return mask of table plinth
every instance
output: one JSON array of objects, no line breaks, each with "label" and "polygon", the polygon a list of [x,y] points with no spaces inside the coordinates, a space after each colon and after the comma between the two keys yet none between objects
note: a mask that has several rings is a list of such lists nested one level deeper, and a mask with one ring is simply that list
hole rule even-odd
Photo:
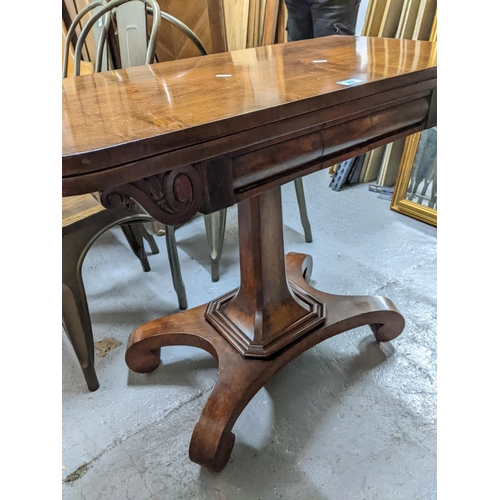
[{"label": "table plinth", "polygon": [[302,353],[327,338],[364,325],[369,325],[378,341],[389,341],[398,336],[404,328],[404,319],[390,300],[376,296],[348,296],[334,295],[318,291],[308,284],[312,270],[312,259],[309,255],[294,253],[284,254],[281,200],[280,188],[276,188],[238,204],[241,281],[239,288],[207,304],[148,322],[135,330],[129,338],[125,359],[129,368],[139,374],[154,371],[160,365],[160,348],[172,345],[184,345],[202,348],[218,360],[217,380],[194,429],[189,449],[189,456],[191,460],[215,472],[223,470],[230,456],[235,437],[231,431],[239,415],[259,389],[280,369]]}]

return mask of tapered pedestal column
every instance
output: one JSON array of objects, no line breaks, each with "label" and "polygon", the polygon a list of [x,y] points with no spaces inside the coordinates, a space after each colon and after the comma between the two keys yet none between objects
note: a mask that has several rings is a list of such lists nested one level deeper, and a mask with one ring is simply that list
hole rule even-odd
[{"label": "tapered pedestal column", "polygon": [[404,319],[390,300],[374,296],[338,296],[317,291],[308,284],[312,269],[312,257],[302,254],[287,254],[285,263],[282,223],[281,197],[279,188],[240,203],[239,214],[241,282],[239,288],[205,305],[146,323],[131,334],[126,351],[126,362],[131,370],[142,373],[153,371],[160,363],[160,348],[169,345],[187,345],[201,348],[212,354],[218,361],[219,367],[217,380],[193,432],[189,450],[190,459],[216,472],[221,471],[227,463],[234,443],[234,434],[230,431],[241,412],[256,393],[276,372],[296,357],[316,344],[339,333],[364,325],[370,325],[378,341],[388,341],[399,335],[404,327]]},{"label": "tapered pedestal column", "polygon": [[248,358],[266,358],[296,339],[324,322],[325,314],[323,304],[288,282],[285,271],[281,194],[279,188],[239,203],[238,211],[239,225],[241,283],[239,289],[216,299],[209,304],[205,316],[208,322],[214,326],[239,353]]}]

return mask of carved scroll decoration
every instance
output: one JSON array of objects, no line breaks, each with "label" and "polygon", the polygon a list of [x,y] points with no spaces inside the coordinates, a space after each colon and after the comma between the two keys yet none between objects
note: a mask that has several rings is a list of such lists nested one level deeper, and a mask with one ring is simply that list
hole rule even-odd
[{"label": "carved scroll decoration", "polygon": [[114,208],[123,202],[130,207],[132,199],[138,203],[156,220],[167,225],[175,225],[186,222],[192,218],[199,210],[203,197],[203,189],[200,175],[194,166],[190,165],[148,177],[123,185],[109,188],[101,193],[101,203],[107,208]]}]

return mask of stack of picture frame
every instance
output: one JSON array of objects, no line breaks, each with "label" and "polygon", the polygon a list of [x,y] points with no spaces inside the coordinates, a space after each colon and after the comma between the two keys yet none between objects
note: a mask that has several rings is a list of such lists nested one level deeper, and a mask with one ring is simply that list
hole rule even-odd
[{"label": "stack of picture frame", "polygon": [[[395,38],[419,40],[431,40],[435,35],[433,31],[437,17],[437,0],[370,0],[367,9],[361,34],[365,36],[375,36],[387,38]],[[368,183],[375,182],[379,186],[390,187],[395,185],[399,172],[405,146],[407,139],[402,139],[371,151],[366,154],[360,177],[360,182]]]},{"label": "stack of picture frame", "polygon": [[[361,36],[437,41],[437,0],[369,0],[365,13]],[[406,213],[407,209],[404,201],[402,208],[395,196],[402,197],[401,190],[402,175],[406,172],[406,168],[415,158],[421,134],[416,134],[370,151],[365,155],[359,176],[359,183],[369,183],[372,191],[379,192],[392,190],[394,194],[391,203],[391,208],[402,213]],[[340,172],[339,165],[330,166],[330,173],[333,177],[331,185],[335,184],[337,191],[342,188],[337,179]],[[433,224],[437,218],[427,213],[425,217],[417,216],[421,220]],[[427,207],[425,211],[435,211],[435,207]],[[407,214],[415,217],[415,209]],[[437,184],[433,181],[430,190]],[[405,182],[408,188],[409,177]],[[406,204],[413,203],[408,200]],[[399,190],[395,189],[399,184]]]},{"label": "stack of picture frame", "polygon": [[[410,136],[405,139],[404,147],[391,203],[391,209],[398,212],[437,227],[437,126]],[[437,43],[437,12],[432,25],[429,40]]]}]

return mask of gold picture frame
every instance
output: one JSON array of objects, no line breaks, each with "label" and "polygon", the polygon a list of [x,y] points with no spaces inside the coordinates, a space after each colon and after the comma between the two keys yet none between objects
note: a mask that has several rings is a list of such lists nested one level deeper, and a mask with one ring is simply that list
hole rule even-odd
[{"label": "gold picture frame", "polygon": [[[409,136],[406,140],[400,164],[399,171],[394,190],[390,208],[395,211],[434,226],[437,227],[437,209],[418,203],[407,198],[413,170],[422,133],[420,132]],[[437,42],[437,8],[436,10],[429,38],[430,41]],[[434,173],[434,189],[437,189],[437,172]],[[437,53],[434,53],[433,57],[437,57]]]},{"label": "gold picture frame", "polygon": [[407,138],[402,155],[400,169],[395,186],[390,208],[397,212],[411,217],[433,226],[437,227],[437,209],[429,207],[411,200],[407,199],[407,195],[418,149],[422,131]]}]

